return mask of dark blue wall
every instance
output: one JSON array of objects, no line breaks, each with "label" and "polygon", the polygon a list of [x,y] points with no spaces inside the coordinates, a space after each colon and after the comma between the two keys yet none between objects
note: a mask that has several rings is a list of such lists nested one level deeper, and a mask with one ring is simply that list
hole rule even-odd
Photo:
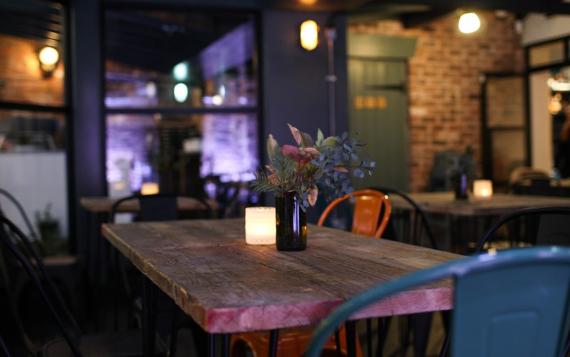
[{"label": "dark blue wall", "polygon": [[[264,139],[271,132],[280,143],[292,142],[287,126],[287,122],[314,136],[319,127],[327,136],[329,127],[328,114],[328,85],[325,79],[327,72],[327,48],[324,33],[324,27],[330,19],[330,14],[303,13],[267,10],[262,12],[262,35],[263,111]],[[336,88],[337,134],[347,130],[347,98],[345,17],[337,17],[337,39],[335,45],[335,65],[338,78]],[[302,49],[299,44],[299,25],[308,18],[314,19],[320,26],[319,45],[316,50],[309,52]]]}]

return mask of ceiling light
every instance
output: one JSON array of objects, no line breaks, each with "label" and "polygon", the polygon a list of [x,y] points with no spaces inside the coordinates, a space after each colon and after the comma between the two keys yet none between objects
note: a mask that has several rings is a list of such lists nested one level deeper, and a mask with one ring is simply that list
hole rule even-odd
[{"label": "ceiling light", "polygon": [[480,29],[481,24],[479,16],[474,12],[468,12],[461,15],[459,19],[458,24],[459,31],[465,34],[470,34],[475,32]]}]

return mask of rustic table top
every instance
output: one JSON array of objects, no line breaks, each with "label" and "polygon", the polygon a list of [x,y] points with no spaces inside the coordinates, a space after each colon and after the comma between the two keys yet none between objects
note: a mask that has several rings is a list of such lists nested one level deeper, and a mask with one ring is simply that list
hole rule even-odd
[{"label": "rustic table top", "polygon": [[[379,240],[333,229],[314,226],[309,227],[308,248],[301,252],[278,252],[274,246],[250,246],[245,244],[243,219],[225,220],[201,220],[103,225],[103,235],[157,286],[174,300],[179,307],[210,333],[230,333],[312,325],[324,318],[338,305],[360,292],[377,284],[397,278],[408,273],[459,258],[459,255],[386,240]],[[382,301],[358,313],[354,318],[375,317],[452,309],[452,286],[450,281],[444,281],[404,292]]]},{"label": "rustic table top", "polygon": [[[408,195],[426,212],[433,213],[469,216],[488,215],[503,215],[519,209],[532,207],[553,206],[570,206],[570,198],[566,198],[546,196],[536,196],[501,194],[495,194],[489,199],[480,199],[470,196],[468,200],[455,200],[453,192],[431,192],[427,193],[412,193]],[[394,196],[392,202],[394,207],[407,209],[412,207],[399,197]]]},{"label": "rustic table top", "polygon": [[[113,204],[120,198],[102,197],[82,197],[79,202],[83,208],[92,213],[110,213]],[[203,203],[196,199],[188,197],[178,197],[177,199],[178,211],[187,211],[202,210],[206,209]],[[131,213],[136,212],[140,209],[139,200],[133,199],[124,202],[119,207],[118,212],[129,212]],[[218,205],[216,201],[212,200],[206,200],[211,209],[217,209]]]}]

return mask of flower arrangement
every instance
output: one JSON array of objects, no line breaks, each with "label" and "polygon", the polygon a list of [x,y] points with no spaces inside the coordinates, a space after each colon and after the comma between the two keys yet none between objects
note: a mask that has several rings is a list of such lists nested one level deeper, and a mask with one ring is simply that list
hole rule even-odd
[{"label": "flower arrangement", "polygon": [[375,167],[375,161],[359,160],[358,151],[361,146],[356,140],[350,139],[346,133],[341,136],[330,136],[325,138],[321,130],[318,129],[316,141],[309,135],[288,124],[296,145],[280,145],[270,133],[267,142],[267,150],[269,161],[264,170],[258,172],[252,185],[255,190],[261,192],[273,192],[278,196],[293,192],[301,199],[303,210],[315,205],[320,191],[330,197],[340,197],[352,191],[351,174],[355,177],[362,178],[366,175],[370,175]]}]

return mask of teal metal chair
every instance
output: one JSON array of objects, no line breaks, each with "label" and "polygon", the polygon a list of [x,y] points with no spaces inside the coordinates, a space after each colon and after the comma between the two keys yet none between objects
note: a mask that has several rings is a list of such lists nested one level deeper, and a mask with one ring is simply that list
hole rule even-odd
[{"label": "teal metal chair", "polygon": [[451,348],[452,356],[471,357],[528,356],[561,357],[570,322],[570,249],[557,247],[543,247],[511,250],[465,258],[414,273],[393,281],[376,286],[356,296],[336,309],[317,329],[307,352],[306,357],[319,357],[323,345],[338,326],[356,312],[382,299],[404,290],[452,277],[455,285]]}]

